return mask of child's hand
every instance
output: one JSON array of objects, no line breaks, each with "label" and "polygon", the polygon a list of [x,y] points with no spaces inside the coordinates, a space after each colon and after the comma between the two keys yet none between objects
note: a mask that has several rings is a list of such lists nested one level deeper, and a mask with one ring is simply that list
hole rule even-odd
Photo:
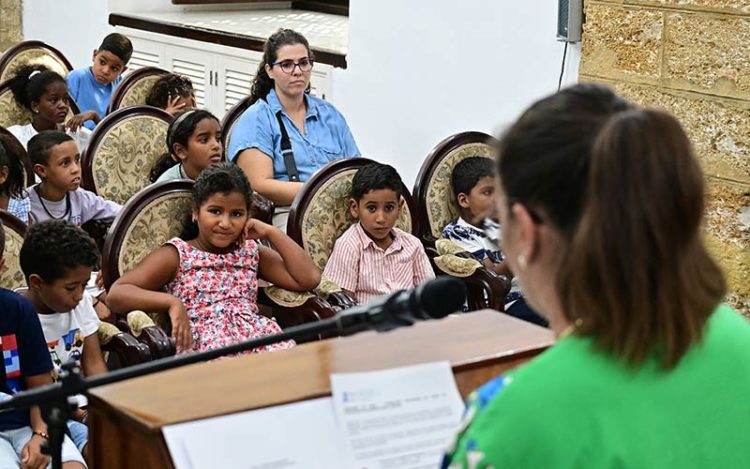
[{"label": "child's hand", "polygon": [[165,109],[166,112],[173,115],[180,111],[187,106],[185,101],[180,102],[182,96],[178,95],[174,97],[170,94],[168,97],[167,106]]},{"label": "child's hand", "polygon": [[68,121],[65,126],[73,132],[77,132],[77,131],[86,121],[91,120],[98,121],[98,114],[94,111],[88,111],[76,115],[72,117]]},{"label": "child's hand", "polygon": [[240,243],[242,243],[248,239],[267,239],[274,230],[277,230],[277,228],[253,218],[250,218],[246,223],[240,238]]},{"label": "child's hand", "polygon": [[190,323],[187,311],[184,305],[179,299],[175,298],[175,300],[168,311],[172,326],[172,338],[175,340],[178,350],[190,350],[192,346],[192,336],[190,328]]},{"label": "child's hand", "polygon": [[22,468],[26,468],[41,469],[47,467],[49,458],[41,452],[41,445],[44,440],[41,436],[33,435],[22,449],[21,456]]}]

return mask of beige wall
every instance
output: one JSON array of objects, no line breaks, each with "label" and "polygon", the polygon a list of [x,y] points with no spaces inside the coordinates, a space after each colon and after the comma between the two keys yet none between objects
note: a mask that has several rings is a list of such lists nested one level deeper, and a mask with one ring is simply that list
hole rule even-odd
[{"label": "beige wall", "polygon": [[3,51],[14,44],[22,40],[22,4],[21,0],[0,0],[0,51]]},{"label": "beige wall", "polygon": [[750,317],[750,0],[627,0],[599,1],[586,1],[586,14],[580,71],[580,80],[608,83],[623,94],[640,103],[665,108],[678,116],[690,134],[707,175],[709,203],[706,234],[710,248],[725,269],[731,290],[728,300]]}]

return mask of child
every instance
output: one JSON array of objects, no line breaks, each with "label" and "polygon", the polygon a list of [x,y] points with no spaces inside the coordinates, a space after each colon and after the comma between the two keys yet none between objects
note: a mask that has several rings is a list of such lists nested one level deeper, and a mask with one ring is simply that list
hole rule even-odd
[{"label": "child", "polygon": [[427,280],[434,278],[434,273],[420,241],[414,236],[394,227],[404,203],[402,198],[403,184],[400,177],[394,168],[388,165],[371,163],[358,170],[352,182],[352,196],[349,202],[352,216],[359,221],[353,225],[338,238],[323,274],[348,293],[359,303],[365,303],[376,297],[402,289],[410,289]]},{"label": "child", "polygon": [[[64,78],[42,65],[29,65],[19,69],[9,83],[14,98],[19,105],[31,111],[33,116],[31,123],[13,125],[7,128],[26,149],[29,140],[38,133],[47,130],[62,130],[69,111],[68,98],[68,89]],[[79,149],[83,150],[87,144],[91,133],[87,128],[79,131],[71,131],[75,136]],[[73,116],[72,120],[79,116]]]},{"label": "child", "polygon": [[41,182],[29,188],[31,207],[31,218],[36,222],[51,219],[62,219],[79,226],[93,219],[100,220],[111,220],[119,213],[121,206],[98,196],[79,187],[81,179],[80,154],[71,137],[65,133],[54,131],[45,131],[32,138],[29,143],[29,156],[35,172],[41,178]]},{"label": "child", "polygon": [[[92,272],[99,262],[95,243],[83,230],[67,222],[58,220],[48,220],[31,226],[26,235],[20,254],[20,264],[29,287],[24,295],[36,308],[54,367],[52,374],[55,381],[59,375],[61,364],[71,361],[80,362],[84,375],[93,376],[107,372],[97,335],[99,320],[93,306],[92,299],[84,290]],[[74,415],[75,421],[68,422],[71,436],[78,450],[84,455],[88,437],[88,430],[85,424],[86,412],[82,408],[86,406],[85,396],[76,396],[79,408]]]},{"label": "child", "polygon": [[188,179],[195,180],[202,170],[211,165],[222,162],[222,146],[220,136],[220,124],[218,119],[207,110],[185,110],[175,118],[170,125],[167,134],[167,147],[169,151],[163,154],[155,164],[151,171],[150,178],[152,182],[159,182],[174,179]]},{"label": "child", "polygon": [[547,322],[539,315],[529,308],[522,296],[520,287],[504,260],[504,256],[499,248],[500,238],[499,225],[490,219],[495,214],[495,179],[494,164],[491,159],[478,156],[473,156],[460,161],[453,169],[451,184],[459,207],[460,217],[445,227],[442,235],[470,253],[486,267],[501,275],[511,278],[511,290],[506,297],[506,313],[539,325],[546,326]]},{"label": "child", "polygon": [[191,109],[196,107],[196,101],[194,89],[191,81],[189,77],[170,73],[163,76],[156,81],[146,99],[146,104],[152,106],[160,108],[173,115],[183,110]]},{"label": "child", "polygon": [[21,149],[12,147],[18,146],[18,142],[12,142],[13,138],[4,134],[0,134],[0,207],[13,215],[27,225],[29,220],[30,204],[29,198],[25,191],[26,177],[23,164],[17,153]]},{"label": "child", "polygon": [[67,122],[71,129],[76,130],[82,125],[89,129],[93,129],[98,124],[105,114],[113,92],[122,79],[122,73],[126,70],[126,66],[131,57],[133,50],[131,41],[121,34],[111,33],[105,37],[98,49],[93,51],[93,66],[74,70],[67,75],[68,88],[71,98],[75,101],[82,113]]},{"label": "child", "polygon": [[[110,289],[107,302],[115,313],[138,309],[169,314],[172,325],[172,334],[181,350],[207,350],[279,332],[277,322],[258,314],[257,298],[258,278],[263,278],[282,288],[298,291],[306,291],[318,286],[320,273],[306,253],[279,229],[249,217],[252,189],[242,170],[232,163],[221,163],[207,168],[198,177],[193,188],[193,211],[180,238],[174,238],[150,254],[132,270],[124,274]],[[292,347],[292,341],[266,346],[261,351]],[[275,250],[262,245],[255,239],[265,239],[273,245]]]},{"label": "child", "polygon": [[[52,383],[52,365],[38,317],[31,303],[19,295],[0,287],[0,336],[5,359],[0,377],[0,399],[5,400],[18,391],[34,388]],[[0,465],[6,467],[46,467],[47,456],[41,453],[41,445],[49,439],[47,427],[38,408],[34,407],[29,411],[14,411],[0,413]],[[86,468],[83,458],[71,440],[65,435],[62,452],[63,468]],[[5,243],[0,242],[0,260],[1,262]],[[0,222],[0,241],[5,236]]]}]

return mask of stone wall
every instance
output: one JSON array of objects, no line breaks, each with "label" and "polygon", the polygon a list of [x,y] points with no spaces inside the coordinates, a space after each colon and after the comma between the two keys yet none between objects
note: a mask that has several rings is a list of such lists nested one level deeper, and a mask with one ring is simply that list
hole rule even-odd
[{"label": "stone wall", "polygon": [[709,202],[706,231],[708,245],[725,270],[731,291],[728,301],[750,317],[750,0],[622,0],[600,1],[585,1],[586,10],[580,70],[580,80],[607,83],[624,95],[641,104],[666,108],[679,118],[690,134],[707,176]]},{"label": "stone wall", "polygon": [[22,4],[21,0],[0,0],[0,51],[4,51],[9,47],[22,40]]}]

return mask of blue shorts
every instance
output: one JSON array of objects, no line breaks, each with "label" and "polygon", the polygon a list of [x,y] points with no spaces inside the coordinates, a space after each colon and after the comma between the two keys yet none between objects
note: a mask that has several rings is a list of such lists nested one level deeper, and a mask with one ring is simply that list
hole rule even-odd
[{"label": "blue shorts", "polygon": [[70,436],[73,442],[80,453],[83,454],[83,450],[86,445],[88,441],[88,427],[84,424],[80,422],[73,420],[68,420],[67,424]]}]

